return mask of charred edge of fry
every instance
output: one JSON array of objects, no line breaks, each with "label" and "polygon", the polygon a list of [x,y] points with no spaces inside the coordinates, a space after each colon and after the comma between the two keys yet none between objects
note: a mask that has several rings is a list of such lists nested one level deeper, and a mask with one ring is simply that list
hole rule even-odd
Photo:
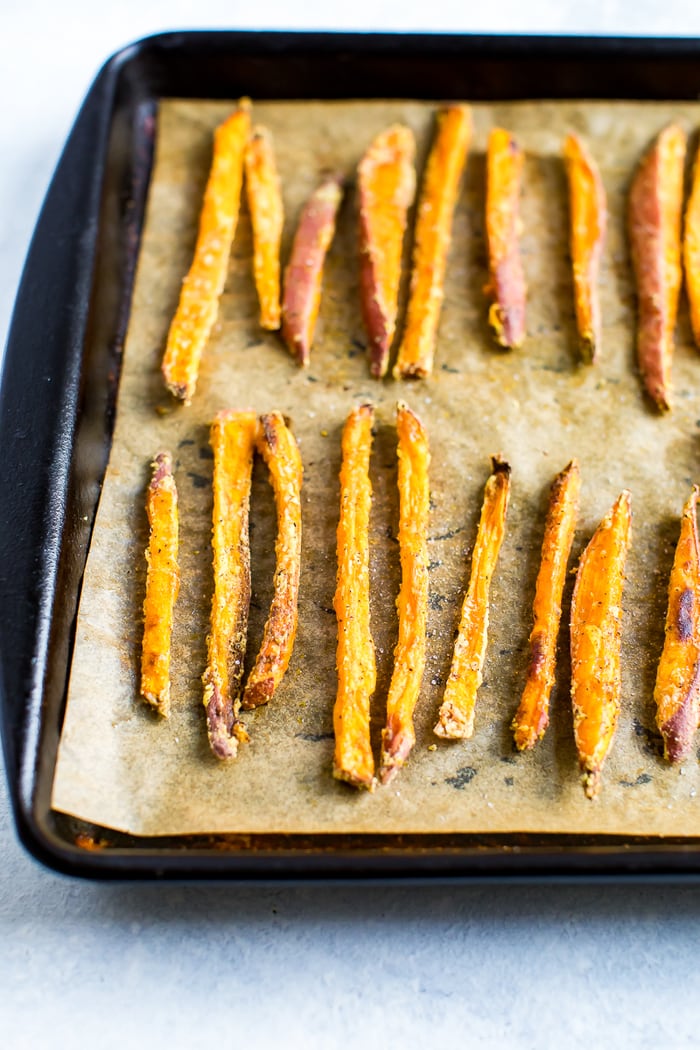
[{"label": "charred edge of fry", "polygon": [[[170,651],[174,605],[179,591],[179,570],[177,562],[178,524],[177,490],[172,471],[172,458],[169,452],[159,452],[152,461],[152,475],[148,488],[146,509],[149,521],[149,541],[146,552],[147,568],[141,671],[141,694],[144,700],[165,719],[170,715],[170,685],[169,672],[171,655]],[[170,503],[159,510],[156,503],[159,495],[170,494]],[[168,584],[164,594],[158,584],[164,575],[168,577]],[[154,630],[165,627],[165,637],[154,638]],[[156,607],[164,603],[164,608]]]},{"label": "charred edge of fry", "polygon": [[602,785],[602,770],[598,768],[593,769],[583,766],[581,780],[586,797],[591,800],[596,799],[599,795]]},{"label": "charred edge of fry", "polygon": [[531,749],[543,737],[549,723],[549,700],[555,680],[556,653],[561,617],[561,601],[578,509],[580,475],[577,460],[572,460],[554,479],[551,486],[542,544],[542,550],[533,603],[534,623],[529,641],[530,655],[527,676],[519,707],[511,725],[516,746],[520,751]]},{"label": "charred edge of fry", "polygon": [[291,256],[284,275],[281,315],[281,335],[289,351],[301,367],[308,367],[315,328],[320,305],[324,263],[335,232],[337,215],[343,197],[344,179],[339,173],[326,176],[306,203],[302,211],[292,247]]},{"label": "charred edge of fry", "polygon": [[[467,590],[464,597],[451,666],[436,724],[433,731],[437,736],[449,739],[469,739],[473,734],[477,692],[481,683],[488,636],[490,596],[490,584],[497,562],[503,538],[510,490],[511,467],[500,455],[492,456],[492,471],[486,483],[476,541],[473,550]],[[485,582],[482,600],[477,602],[477,589],[483,578]],[[494,530],[497,543],[489,552],[489,541]],[[466,686],[462,685],[464,677],[468,678]]]},{"label": "charred edge of fry", "polygon": [[[519,200],[524,154],[514,137],[504,129],[493,128],[489,136],[487,155],[487,172],[486,223],[489,260],[489,281],[485,289],[492,302],[488,311],[488,320],[498,345],[507,350],[519,348],[525,340],[525,284],[519,248]],[[507,163],[505,170],[499,170]]]},{"label": "charred edge of fry", "polygon": [[429,509],[428,472],[430,457],[427,434],[420,420],[403,401],[397,403],[399,515],[399,542],[401,569],[401,584],[396,603],[399,621],[398,638],[394,653],[394,664],[387,702],[387,722],[382,734],[380,777],[383,784],[387,784],[405,762],[415,743],[413,715],[420,693],[425,664],[428,593],[428,555],[427,532]]},{"label": "charred edge of fry", "polygon": [[278,331],[281,323],[280,281],[280,244],[283,225],[283,207],[280,184],[275,161],[272,139],[268,129],[257,125],[253,130],[245,151],[245,166],[247,197],[253,232],[253,269],[260,310],[260,326],[267,331]]},{"label": "charred edge of fry", "polygon": [[333,715],[335,742],[332,776],[358,788],[375,790],[374,763],[370,740],[370,701],[376,685],[376,667],[369,613],[369,545],[368,526],[372,495],[368,469],[371,450],[374,407],[366,402],[352,410],[343,429],[342,446],[340,517],[337,530],[338,570],[334,606],[338,624],[337,665],[338,683]]},{"label": "charred edge of fry", "polygon": [[250,709],[269,702],[287,670],[295,639],[297,624],[297,611],[301,550],[301,517],[300,498],[302,479],[302,466],[296,442],[280,412],[261,415],[257,446],[268,465],[277,508],[278,528],[277,532],[274,592],[269,615],[264,630],[262,643],[242,697],[242,708]]}]

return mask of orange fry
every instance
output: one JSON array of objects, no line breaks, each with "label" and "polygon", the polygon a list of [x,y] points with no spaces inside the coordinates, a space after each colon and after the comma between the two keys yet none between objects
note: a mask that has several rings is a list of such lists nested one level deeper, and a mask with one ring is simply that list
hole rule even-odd
[{"label": "orange fry", "polygon": [[525,339],[525,284],[519,249],[520,220],[519,215],[519,201],[524,155],[519,145],[509,132],[500,128],[493,128],[489,134],[487,158],[486,209],[486,228],[489,262],[489,282],[484,291],[492,299],[488,319],[499,345],[507,349],[520,347]]},{"label": "orange fry", "polygon": [[533,606],[534,624],[530,637],[530,661],[527,679],[518,710],[512,724],[516,746],[521,750],[532,748],[544,734],[549,722],[549,699],[555,679],[556,652],[561,614],[561,602],[569,555],[573,539],[577,515],[580,486],[579,464],[574,460],[553,481],[545,526],[541,560]]},{"label": "orange fry", "polygon": [[625,490],[621,494],[594,534],[580,560],[573,595],[571,615],[571,657],[572,679],[571,688],[575,738],[586,796],[593,799],[600,791],[602,767],[614,734],[620,709],[621,676],[620,667],[621,605],[624,576],[624,567],[631,532],[631,494]]},{"label": "orange fry", "polygon": [[208,660],[203,679],[209,741],[213,754],[221,760],[236,757],[239,742],[249,739],[238,717],[240,706],[239,694],[245,656],[250,595],[249,503],[253,457],[258,428],[257,416],[252,412],[221,411],[212,423],[210,440],[214,455],[213,480],[213,556],[214,590],[212,603],[210,633],[207,639]]},{"label": "orange fry", "polygon": [[597,285],[606,227],[606,200],[604,187],[596,164],[580,138],[570,133],[565,140],[563,150],[569,185],[570,215],[570,247],[573,270],[575,308],[582,355],[585,362],[594,363],[600,347],[601,335],[601,318]]},{"label": "orange fry", "polygon": [[471,111],[466,105],[452,105],[441,110],[436,117],[437,130],[425,169],[417,212],[410,288],[405,327],[393,373],[394,378],[425,377],[432,372],[436,336],[444,292],[444,275],[451,239],[452,223],[461,174],[465,164],[472,133]]},{"label": "orange fry", "polygon": [[633,180],[629,202],[629,234],[638,295],[637,350],[639,366],[647,392],[661,411],[670,409],[670,376],[678,302],[681,283],[681,219],[686,135],[679,126],[670,125],[661,132],[641,163]]},{"label": "orange fry", "polygon": [[419,694],[425,663],[427,609],[428,605],[428,558],[427,531],[429,511],[428,469],[430,460],[427,434],[420,420],[403,402],[397,404],[399,516],[399,543],[402,577],[400,592],[397,600],[398,622],[398,639],[394,654],[394,666],[388,695],[386,727],[383,731],[380,776],[383,784],[388,783],[405,762],[415,743],[413,714]]},{"label": "orange fry", "polygon": [[691,322],[695,342],[700,348],[700,146],[694,160],[690,195],[686,206],[683,242],[683,260],[687,293],[689,302]]},{"label": "orange fry", "polygon": [[298,446],[281,413],[275,412],[261,416],[257,440],[257,448],[268,466],[277,508],[278,528],[273,598],[259,653],[247,681],[242,700],[242,708],[249,709],[269,702],[288,668],[295,640],[298,614],[297,606],[300,571],[301,543],[301,489],[303,469]]},{"label": "orange fry", "polygon": [[255,127],[245,150],[245,171],[247,198],[252,224],[254,257],[253,261],[255,281],[260,307],[260,326],[268,330],[277,330],[280,326],[280,245],[284,217],[280,183],[276,167],[271,135],[264,127]]},{"label": "orange fry", "polygon": [[497,456],[492,458],[492,473],[487,482],[475,546],[473,551],[469,583],[463,604],[461,618],[450,672],[434,732],[441,737],[453,739],[470,738],[473,734],[475,705],[478,689],[481,683],[488,636],[490,583],[497,561],[505,530],[505,522],[510,490],[510,466]]},{"label": "orange fry", "polygon": [[170,681],[171,641],[174,607],[179,590],[178,545],[178,502],[170,452],[160,452],[152,463],[153,475],[147,491],[146,507],[150,530],[146,559],[148,564],[144,605],[144,628],[142,649],[141,694],[162,716],[167,717],[170,709]]},{"label": "orange fry", "polygon": [[325,177],[303,209],[296,232],[289,263],[285,271],[282,310],[282,336],[288,348],[303,368],[308,365],[315,326],[320,306],[323,267],[335,230],[336,218],[343,194],[342,179],[338,174]]},{"label": "orange fry", "polygon": [[193,261],[183,284],[177,309],[169,330],[162,368],[166,386],[174,396],[189,404],[195,392],[201,356],[217,316],[219,299],[224,287],[231,245],[235,234],[239,209],[243,170],[243,158],[250,127],[250,100],[242,99],[237,110],[215,131],[212,165],[205,191]]},{"label": "orange fry", "polygon": [[374,788],[374,765],[369,732],[370,700],[376,685],[375,653],[370,628],[369,599],[369,520],[372,494],[369,471],[374,413],[372,405],[364,404],[353,409],[346,422],[342,438],[342,462],[340,474],[341,500],[337,539],[338,571],[334,607],[338,623],[337,667],[338,686],[333,715],[335,736],[334,776],[357,787]]},{"label": "orange fry", "polygon": [[654,697],[657,708],[657,725],[664,741],[664,756],[672,762],[680,761],[689,754],[700,715],[700,550],[697,521],[697,504],[700,490],[694,486],[682,512],[680,536],[677,546],[669,584],[669,599],[665,630],[665,641],[658,669]]},{"label": "orange fry", "polygon": [[395,332],[398,296],[401,268],[403,239],[407,222],[407,213],[415,196],[415,139],[412,131],[404,125],[393,125],[375,138],[359,164],[358,171],[361,302],[365,326],[369,337],[370,372],[374,377],[382,377],[386,373],[390,349]]}]

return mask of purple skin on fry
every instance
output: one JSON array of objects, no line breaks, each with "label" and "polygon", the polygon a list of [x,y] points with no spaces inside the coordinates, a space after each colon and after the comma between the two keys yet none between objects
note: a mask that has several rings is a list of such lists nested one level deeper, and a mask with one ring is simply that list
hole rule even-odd
[{"label": "purple skin on fry", "polygon": [[216,758],[223,760],[236,757],[238,748],[238,741],[234,733],[236,721],[231,705],[225,704],[218,688],[213,686],[212,696],[206,707],[207,725],[211,749]]},{"label": "purple skin on fry", "polygon": [[683,704],[674,715],[661,726],[661,731],[664,742],[665,757],[672,762],[680,761],[687,756],[692,747],[694,735],[698,725],[698,711],[700,683],[700,667],[696,666],[693,681],[686,698]]},{"label": "purple skin on fry", "polygon": [[[366,330],[370,335],[370,372],[373,377],[380,378],[386,374],[388,363],[391,339],[393,334],[388,332],[385,312],[377,297],[374,280],[373,268],[368,254],[363,251],[361,256],[360,277],[361,306]],[[363,227],[361,235],[365,244],[368,235],[361,220]]]},{"label": "purple skin on fry", "polygon": [[503,346],[518,348],[524,341],[526,332],[525,326],[526,293],[524,276],[518,247],[498,264],[495,275],[495,300],[502,330],[499,336],[499,341]]},{"label": "purple skin on fry", "polygon": [[380,780],[383,785],[388,784],[406,761],[415,744],[415,736],[400,729],[396,731],[390,723],[383,732],[382,751],[382,766],[380,772]]},{"label": "purple skin on fry", "polygon": [[172,474],[172,458],[170,454],[166,452],[161,452],[156,455],[154,462],[155,469],[150,483],[151,490],[155,491],[162,480],[166,477]]}]

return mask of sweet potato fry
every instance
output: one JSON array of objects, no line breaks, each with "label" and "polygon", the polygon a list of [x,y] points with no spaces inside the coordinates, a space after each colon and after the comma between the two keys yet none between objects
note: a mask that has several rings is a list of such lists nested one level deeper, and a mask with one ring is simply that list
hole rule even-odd
[{"label": "sweet potato fry", "polygon": [[209,740],[213,754],[221,760],[236,757],[239,742],[249,739],[238,717],[240,706],[239,694],[245,655],[250,594],[249,503],[253,457],[258,428],[257,416],[252,412],[221,411],[211,426],[211,444],[214,454],[213,483],[213,557],[214,591],[212,603],[210,633],[207,639],[208,661],[203,677],[205,707]]},{"label": "sweet potato fry", "polygon": [[696,345],[700,348],[700,146],[694,160],[690,194],[686,208],[683,238],[683,262],[685,273],[685,279],[690,311],[691,324]]},{"label": "sweet potato fry", "polygon": [[571,657],[572,679],[571,687],[575,737],[585,793],[591,799],[600,791],[602,767],[614,734],[620,709],[621,676],[620,669],[621,604],[624,577],[624,567],[631,532],[631,494],[624,490],[599,526],[581,557],[576,578],[571,609]]},{"label": "sweet potato fry", "polygon": [[370,372],[374,377],[382,377],[386,373],[390,349],[395,332],[398,294],[401,272],[402,248],[408,212],[415,196],[415,139],[412,131],[404,125],[393,125],[375,138],[359,164],[358,171],[361,306],[369,341]]},{"label": "sweet potato fry", "polygon": [[162,368],[166,386],[175,397],[189,404],[195,392],[201,356],[217,316],[219,299],[224,287],[230,251],[237,224],[243,173],[243,158],[250,127],[250,101],[242,98],[238,109],[215,131],[212,165],[205,191],[193,261],[183,284],[177,309],[169,330]]},{"label": "sweet potato fry", "polygon": [[436,117],[437,128],[423,178],[416,220],[411,279],[405,327],[393,373],[395,378],[425,377],[432,372],[436,336],[444,292],[444,275],[451,239],[453,213],[457,198],[460,178],[465,164],[472,133],[471,111],[466,105],[452,105],[441,110]]},{"label": "sweet potato fry", "polygon": [[486,224],[489,264],[489,281],[484,291],[491,299],[488,318],[498,344],[506,349],[518,348],[523,343],[525,336],[525,306],[526,290],[519,249],[520,220],[519,215],[519,199],[524,156],[522,149],[508,131],[500,128],[493,128],[489,136],[487,153]]},{"label": "sweet potato fry", "polygon": [[465,597],[449,676],[434,732],[440,737],[453,739],[468,738],[473,735],[475,705],[478,689],[481,684],[488,637],[490,585],[505,531],[505,522],[510,490],[510,466],[496,455],[492,460],[492,473],[487,482],[475,546],[473,551],[469,584]]},{"label": "sweet potato fry", "polygon": [[320,305],[323,269],[325,258],[334,234],[337,214],[342,199],[343,185],[341,176],[331,175],[324,178],[303,209],[295,236],[290,259],[285,271],[282,310],[282,336],[288,348],[303,368],[308,365],[315,326]]},{"label": "sweet potato fry", "polygon": [[277,507],[278,527],[273,598],[260,649],[246,684],[242,700],[242,708],[249,709],[269,702],[288,668],[296,634],[298,612],[297,608],[300,568],[302,524],[301,519],[301,489],[303,469],[298,446],[281,413],[275,412],[261,416],[256,446],[268,467]]},{"label": "sweet potato fry", "polygon": [[372,405],[364,404],[352,409],[345,425],[342,438],[342,448],[340,517],[337,533],[338,572],[334,604],[338,625],[337,665],[338,686],[333,715],[335,736],[334,776],[355,786],[374,790],[374,764],[370,741],[369,709],[376,682],[375,652],[370,629],[369,594],[369,520],[372,494],[369,471],[374,413]]},{"label": "sweet potato fry", "polygon": [[549,722],[549,699],[555,679],[556,652],[561,614],[561,602],[567,567],[576,521],[580,488],[579,464],[574,460],[556,476],[551,488],[549,506],[545,524],[541,561],[533,604],[534,624],[530,637],[530,660],[527,679],[518,710],[512,724],[515,742],[519,750],[530,749],[543,736]]},{"label": "sweet potato fry", "polygon": [[669,125],[659,135],[639,166],[631,186],[628,217],[631,251],[638,295],[637,347],[638,361],[646,390],[661,411],[670,410],[670,377],[676,319],[681,280],[681,218],[686,135],[677,125]]},{"label": "sweet potato fry", "polygon": [[398,639],[394,654],[394,666],[388,695],[386,727],[383,731],[380,776],[382,783],[387,784],[405,762],[415,743],[413,714],[418,698],[425,665],[426,631],[428,600],[428,557],[427,532],[429,509],[428,471],[430,458],[427,434],[420,420],[402,401],[397,404],[399,515],[399,544],[402,579],[397,603],[398,619]]},{"label": "sweet potato fry", "polygon": [[281,189],[276,167],[271,135],[266,129],[259,126],[254,129],[245,151],[245,174],[248,206],[252,222],[254,256],[253,261],[255,282],[260,308],[260,326],[268,330],[280,329],[280,246],[284,217]]},{"label": "sweet potato fry", "polygon": [[153,471],[146,498],[146,508],[150,531],[146,559],[148,564],[144,605],[144,628],[142,649],[141,694],[162,716],[167,717],[170,710],[170,681],[171,641],[174,607],[179,589],[178,546],[178,505],[176,484],[172,472],[172,460],[169,452],[160,452],[151,465]]},{"label": "sweet potato fry", "polygon": [[680,534],[670,578],[668,607],[665,630],[665,641],[657,673],[654,697],[657,709],[657,725],[664,741],[664,754],[669,761],[676,762],[685,758],[690,752],[700,713],[700,545],[698,540],[697,505],[700,490],[694,486],[682,512]]},{"label": "sweet potato fry", "polygon": [[565,140],[563,150],[569,185],[570,217],[570,248],[573,270],[574,300],[582,357],[588,363],[595,363],[601,340],[601,316],[597,286],[607,220],[605,190],[596,164],[580,138],[570,133]]}]

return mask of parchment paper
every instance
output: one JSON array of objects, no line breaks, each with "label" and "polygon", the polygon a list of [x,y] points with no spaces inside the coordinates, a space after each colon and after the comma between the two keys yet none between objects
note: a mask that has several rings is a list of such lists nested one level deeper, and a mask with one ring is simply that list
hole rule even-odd
[{"label": "parchment paper", "polygon": [[[196,399],[188,410],[171,405],[163,391],[158,366],[181,282],[190,262],[214,129],[232,105],[166,101],[159,111],[157,150],[120,387],[115,435],[84,580],[70,688],[53,793],[53,807],[95,823],[140,835],[224,832],[561,832],[700,835],[700,773],[695,755],[679,769],[664,765],[654,727],[653,684],[663,638],[667,583],[682,505],[698,473],[700,364],[682,307],[674,368],[675,410],[663,419],[644,402],[634,362],[634,299],[624,229],[624,207],[629,179],[644,148],[667,121],[679,118],[691,132],[700,122],[700,104],[527,103],[474,106],[476,133],[456,213],[434,376],[422,383],[373,382],[368,374],[358,296],[355,199],[349,191],[328,260],[311,368],[300,372],[275,335],[258,328],[248,214],[242,212],[217,326],[203,358]],[[200,693],[211,592],[209,422],[221,407],[280,409],[291,416],[305,464],[303,557],[298,638],[288,675],[272,703],[246,717],[252,741],[226,766],[209,755]],[[333,610],[340,431],[348,410],[361,398],[376,402],[378,424],[372,463],[372,620],[380,673],[372,711],[377,755],[396,634],[395,598],[399,585],[394,404],[404,397],[426,422],[432,443],[431,590],[427,670],[416,716],[418,746],[393,784],[368,795],[331,779],[336,626]],[[569,701],[568,629],[564,629],[549,732],[532,753],[515,754],[509,727],[524,683],[532,604],[549,484],[573,455],[580,460],[583,484],[575,558],[623,486],[633,492],[634,524],[623,603],[623,705],[599,801],[587,801],[579,783]],[[253,117],[273,132],[286,207],[285,258],[300,208],[325,168],[351,173],[371,138],[391,121],[406,121],[417,132],[419,172],[432,134],[434,107],[420,102],[255,104]],[[471,742],[440,742],[432,733],[447,673],[491,454],[500,451],[512,464],[512,496],[505,542],[493,583],[489,648]],[[173,643],[172,716],[164,723],[138,699],[138,682],[147,531],[143,502],[150,458],[163,447],[173,450],[180,498],[182,584]],[[485,325],[484,152],[488,130],[496,122],[514,131],[527,152],[522,205],[522,247],[528,287],[528,338],[522,351],[498,352]],[[559,148],[568,128],[580,130],[600,164],[609,202],[609,227],[602,272],[603,350],[599,367],[578,365],[567,242],[566,184]],[[256,653],[271,594],[275,521],[271,489],[260,465],[256,466],[252,500],[253,596],[249,650]],[[567,624],[572,580],[568,584],[563,621]]]}]

